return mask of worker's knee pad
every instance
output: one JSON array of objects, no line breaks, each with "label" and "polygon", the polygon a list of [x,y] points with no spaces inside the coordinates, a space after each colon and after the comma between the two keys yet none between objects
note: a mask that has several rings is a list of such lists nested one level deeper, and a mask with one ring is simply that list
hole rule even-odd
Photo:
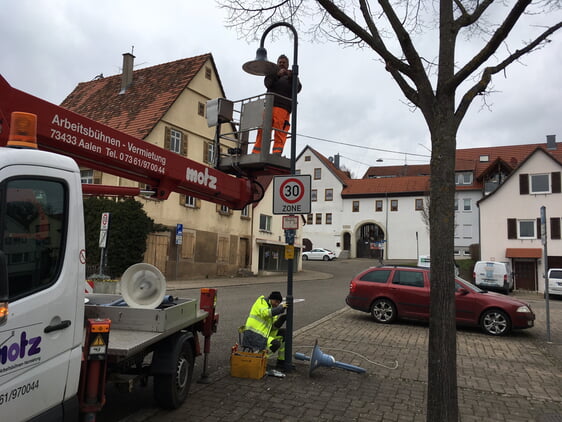
[{"label": "worker's knee pad", "polygon": [[273,353],[277,351],[281,346],[281,344],[280,340],[276,339],[273,339],[275,340],[271,341],[270,349]]}]

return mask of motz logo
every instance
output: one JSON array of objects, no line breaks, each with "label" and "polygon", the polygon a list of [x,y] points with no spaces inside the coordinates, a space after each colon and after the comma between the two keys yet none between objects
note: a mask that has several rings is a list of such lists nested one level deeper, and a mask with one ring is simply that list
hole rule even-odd
[{"label": "motz logo", "polygon": [[[4,365],[8,362],[13,362],[18,359],[22,359],[26,356],[32,356],[41,352],[40,344],[42,339],[39,337],[27,338],[27,332],[22,330],[19,341],[14,341],[13,343],[0,346],[0,364]],[[14,334],[3,342],[6,343]]]},{"label": "motz logo", "polygon": [[207,167],[203,173],[195,169],[187,168],[186,171],[186,180],[192,182],[197,183],[203,186],[207,186],[211,189],[216,189],[217,177],[209,174]]}]

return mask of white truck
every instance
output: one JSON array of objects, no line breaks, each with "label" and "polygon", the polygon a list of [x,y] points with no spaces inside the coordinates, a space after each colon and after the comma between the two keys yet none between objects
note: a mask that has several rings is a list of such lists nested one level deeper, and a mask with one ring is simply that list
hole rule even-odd
[{"label": "white truck", "polygon": [[[254,198],[253,184],[246,177],[237,178],[124,134],[13,88],[0,75],[0,146],[0,151],[0,421],[94,421],[105,400],[105,383],[116,375],[145,380],[150,376],[154,377],[154,395],[157,403],[166,408],[178,408],[187,395],[192,377],[195,357],[204,353],[204,373],[212,334],[216,329],[219,315],[215,313],[216,293],[215,289],[202,289],[200,299],[178,299],[153,309],[118,306],[119,296],[94,294],[85,296],[85,268],[86,260],[83,213],[83,195],[88,188],[111,192],[111,187],[81,185],[79,165],[116,174],[154,186],[156,199],[166,199],[172,190],[240,209]],[[124,164],[123,156],[131,159],[137,166]],[[204,335],[204,348],[199,341],[198,332]],[[189,177],[193,172],[206,177]],[[114,140],[111,144],[103,142],[106,138]],[[34,150],[35,136],[39,149]]]}]

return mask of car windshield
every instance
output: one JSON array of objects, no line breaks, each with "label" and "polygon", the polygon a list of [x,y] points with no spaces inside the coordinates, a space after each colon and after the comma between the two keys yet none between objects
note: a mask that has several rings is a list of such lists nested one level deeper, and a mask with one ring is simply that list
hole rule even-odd
[{"label": "car windshield", "polygon": [[554,278],[558,279],[562,278],[562,270],[551,270],[549,276],[550,278]]},{"label": "car windshield", "polygon": [[473,284],[459,277],[456,277],[456,288],[457,292],[460,288],[463,288],[470,291],[478,293],[485,293],[485,291],[479,288]]}]

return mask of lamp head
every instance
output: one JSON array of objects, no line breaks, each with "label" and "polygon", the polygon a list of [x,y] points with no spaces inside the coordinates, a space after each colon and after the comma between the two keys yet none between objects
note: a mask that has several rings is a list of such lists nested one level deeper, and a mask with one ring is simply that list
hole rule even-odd
[{"label": "lamp head", "polygon": [[252,61],[249,61],[243,64],[243,70],[248,73],[254,75],[260,76],[264,76],[278,72],[278,65],[267,60],[267,50],[263,47],[258,47],[256,54],[256,59]]}]

